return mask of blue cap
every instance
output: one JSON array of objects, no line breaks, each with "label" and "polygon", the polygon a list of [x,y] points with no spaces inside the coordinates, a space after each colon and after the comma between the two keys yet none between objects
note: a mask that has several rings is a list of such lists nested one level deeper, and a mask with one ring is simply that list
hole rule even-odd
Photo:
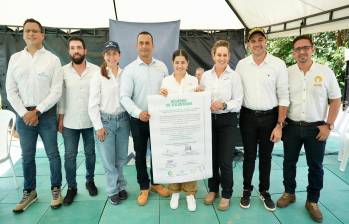
[{"label": "blue cap", "polygon": [[108,50],[113,49],[119,52],[120,54],[120,49],[118,43],[113,41],[109,41],[104,44],[104,48],[103,52],[107,51]]}]

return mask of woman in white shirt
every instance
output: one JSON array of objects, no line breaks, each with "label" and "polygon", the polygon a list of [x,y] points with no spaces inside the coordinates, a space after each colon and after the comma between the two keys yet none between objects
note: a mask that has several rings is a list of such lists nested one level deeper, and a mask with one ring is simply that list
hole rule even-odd
[{"label": "woman in white shirt", "polygon": [[212,69],[207,71],[204,73],[200,83],[205,89],[205,91],[211,91],[212,132],[212,155],[213,177],[208,180],[209,193],[205,196],[204,201],[205,204],[212,204],[218,195],[219,188],[220,184],[222,189],[221,196],[222,196],[218,206],[218,210],[227,210],[230,206],[230,200],[233,190],[233,176],[232,167],[234,140],[233,128],[237,126],[236,113],[240,111],[243,97],[243,91],[240,76],[229,67],[230,51],[230,46],[228,41],[220,40],[213,45],[211,52],[214,63],[215,63]]},{"label": "woman in white shirt", "polygon": [[[188,63],[188,54],[182,49],[178,49],[173,53],[172,58],[174,71],[172,75],[168,76],[163,79],[160,91],[160,95],[166,96],[169,94],[184,93],[193,92],[197,90],[198,86],[198,80],[196,77],[192,76],[187,73]],[[177,210],[179,202],[180,191],[184,191],[186,194],[187,207],[189,211],[195,211],[196,207],[195,194],[197,190],[197,185],[196,181],[189,181],[191,182],[177,183],[169,184],[168,188],[173,192],[170,202],[170,207]]]},{"label": "woman in white shirt", "polygon": [[104,62],[101,67],[101,72],[92,77],[90,87],[89,107],[88,110],[90,118],[96,131],[97,143],[105,171],[107,182],[107,188],[106,190],[112,204],[119,204],[123,200],[127,199],[128,195],[126,188],[126,181],[123,174],[123,166],[127,163],[128,143],[130,128],[128,115],[120,103],[120,83],[122,72],[121,68],[119,67],[120,51],[118,43],[110,41],[105,44],[103,52]]}]

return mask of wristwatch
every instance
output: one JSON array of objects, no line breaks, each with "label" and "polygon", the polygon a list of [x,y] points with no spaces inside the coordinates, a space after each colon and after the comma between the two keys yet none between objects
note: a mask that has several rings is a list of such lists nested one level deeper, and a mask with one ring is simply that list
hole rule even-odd
[{"label": "wristwatch", "polygon": [[334,128],[334,124],[328,123],[326,122],[325,124],[328,128],[329,130],[333,130]]},{"label": "wristwatch", "polygon": [[227,105],[224,101],[223,104],[223,109],[221,110],[225,110],[227,107]]},{"label": "wristwatch", "polygon": [[283,123],[285,122],[279,121],[278,120],[277,125],[278,125],[282,128],[283,128],[285,124]]}]

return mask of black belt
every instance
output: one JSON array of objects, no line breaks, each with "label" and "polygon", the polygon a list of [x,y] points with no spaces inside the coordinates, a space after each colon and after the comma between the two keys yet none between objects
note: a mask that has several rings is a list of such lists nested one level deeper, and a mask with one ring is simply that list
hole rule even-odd
[{"label": "black belt", "polygon": [[237,116],[237,112],[228,112],[226,113],[217,114],[213,113],[211,115],[212,120],[213,119],[226,118],[229,117],[227,118],[232,117],[235,116],[233,115]]},{"label": "black belt", "polygon": [[260,116],[273,114],[277,112],[278,111],[278,107],[275,107],[269,110],[254,110],[244,107],[242,107],[241,110],[241,112],[249,113],[254,114],[257,116]]},{"label": "black belt", "polygon": [[318,126],[323,125],[326,123],[323,121],[310,122],[300,121],[294,121],[288,118],[286,118],[286,123],[289,125],[293,125],[301,127],[305,127]]}]

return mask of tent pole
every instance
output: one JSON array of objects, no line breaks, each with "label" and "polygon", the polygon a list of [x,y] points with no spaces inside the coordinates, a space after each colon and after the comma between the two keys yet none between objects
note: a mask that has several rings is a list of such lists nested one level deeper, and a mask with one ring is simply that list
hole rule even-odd
[{"label": "tent pole", "polygon": [[245,24],[245,23],[237,11],[232,5],[229,0],[225,0],[225,1],[228,5],[230,8],[234,13],[237,17],[241,23],[245,28],[246,29],[250,28]]},{"label": "tent pole", "polygon": [[118,20],[116,8],[115,0],[113,0],[114,9],[115,15],[115,19]]}]

